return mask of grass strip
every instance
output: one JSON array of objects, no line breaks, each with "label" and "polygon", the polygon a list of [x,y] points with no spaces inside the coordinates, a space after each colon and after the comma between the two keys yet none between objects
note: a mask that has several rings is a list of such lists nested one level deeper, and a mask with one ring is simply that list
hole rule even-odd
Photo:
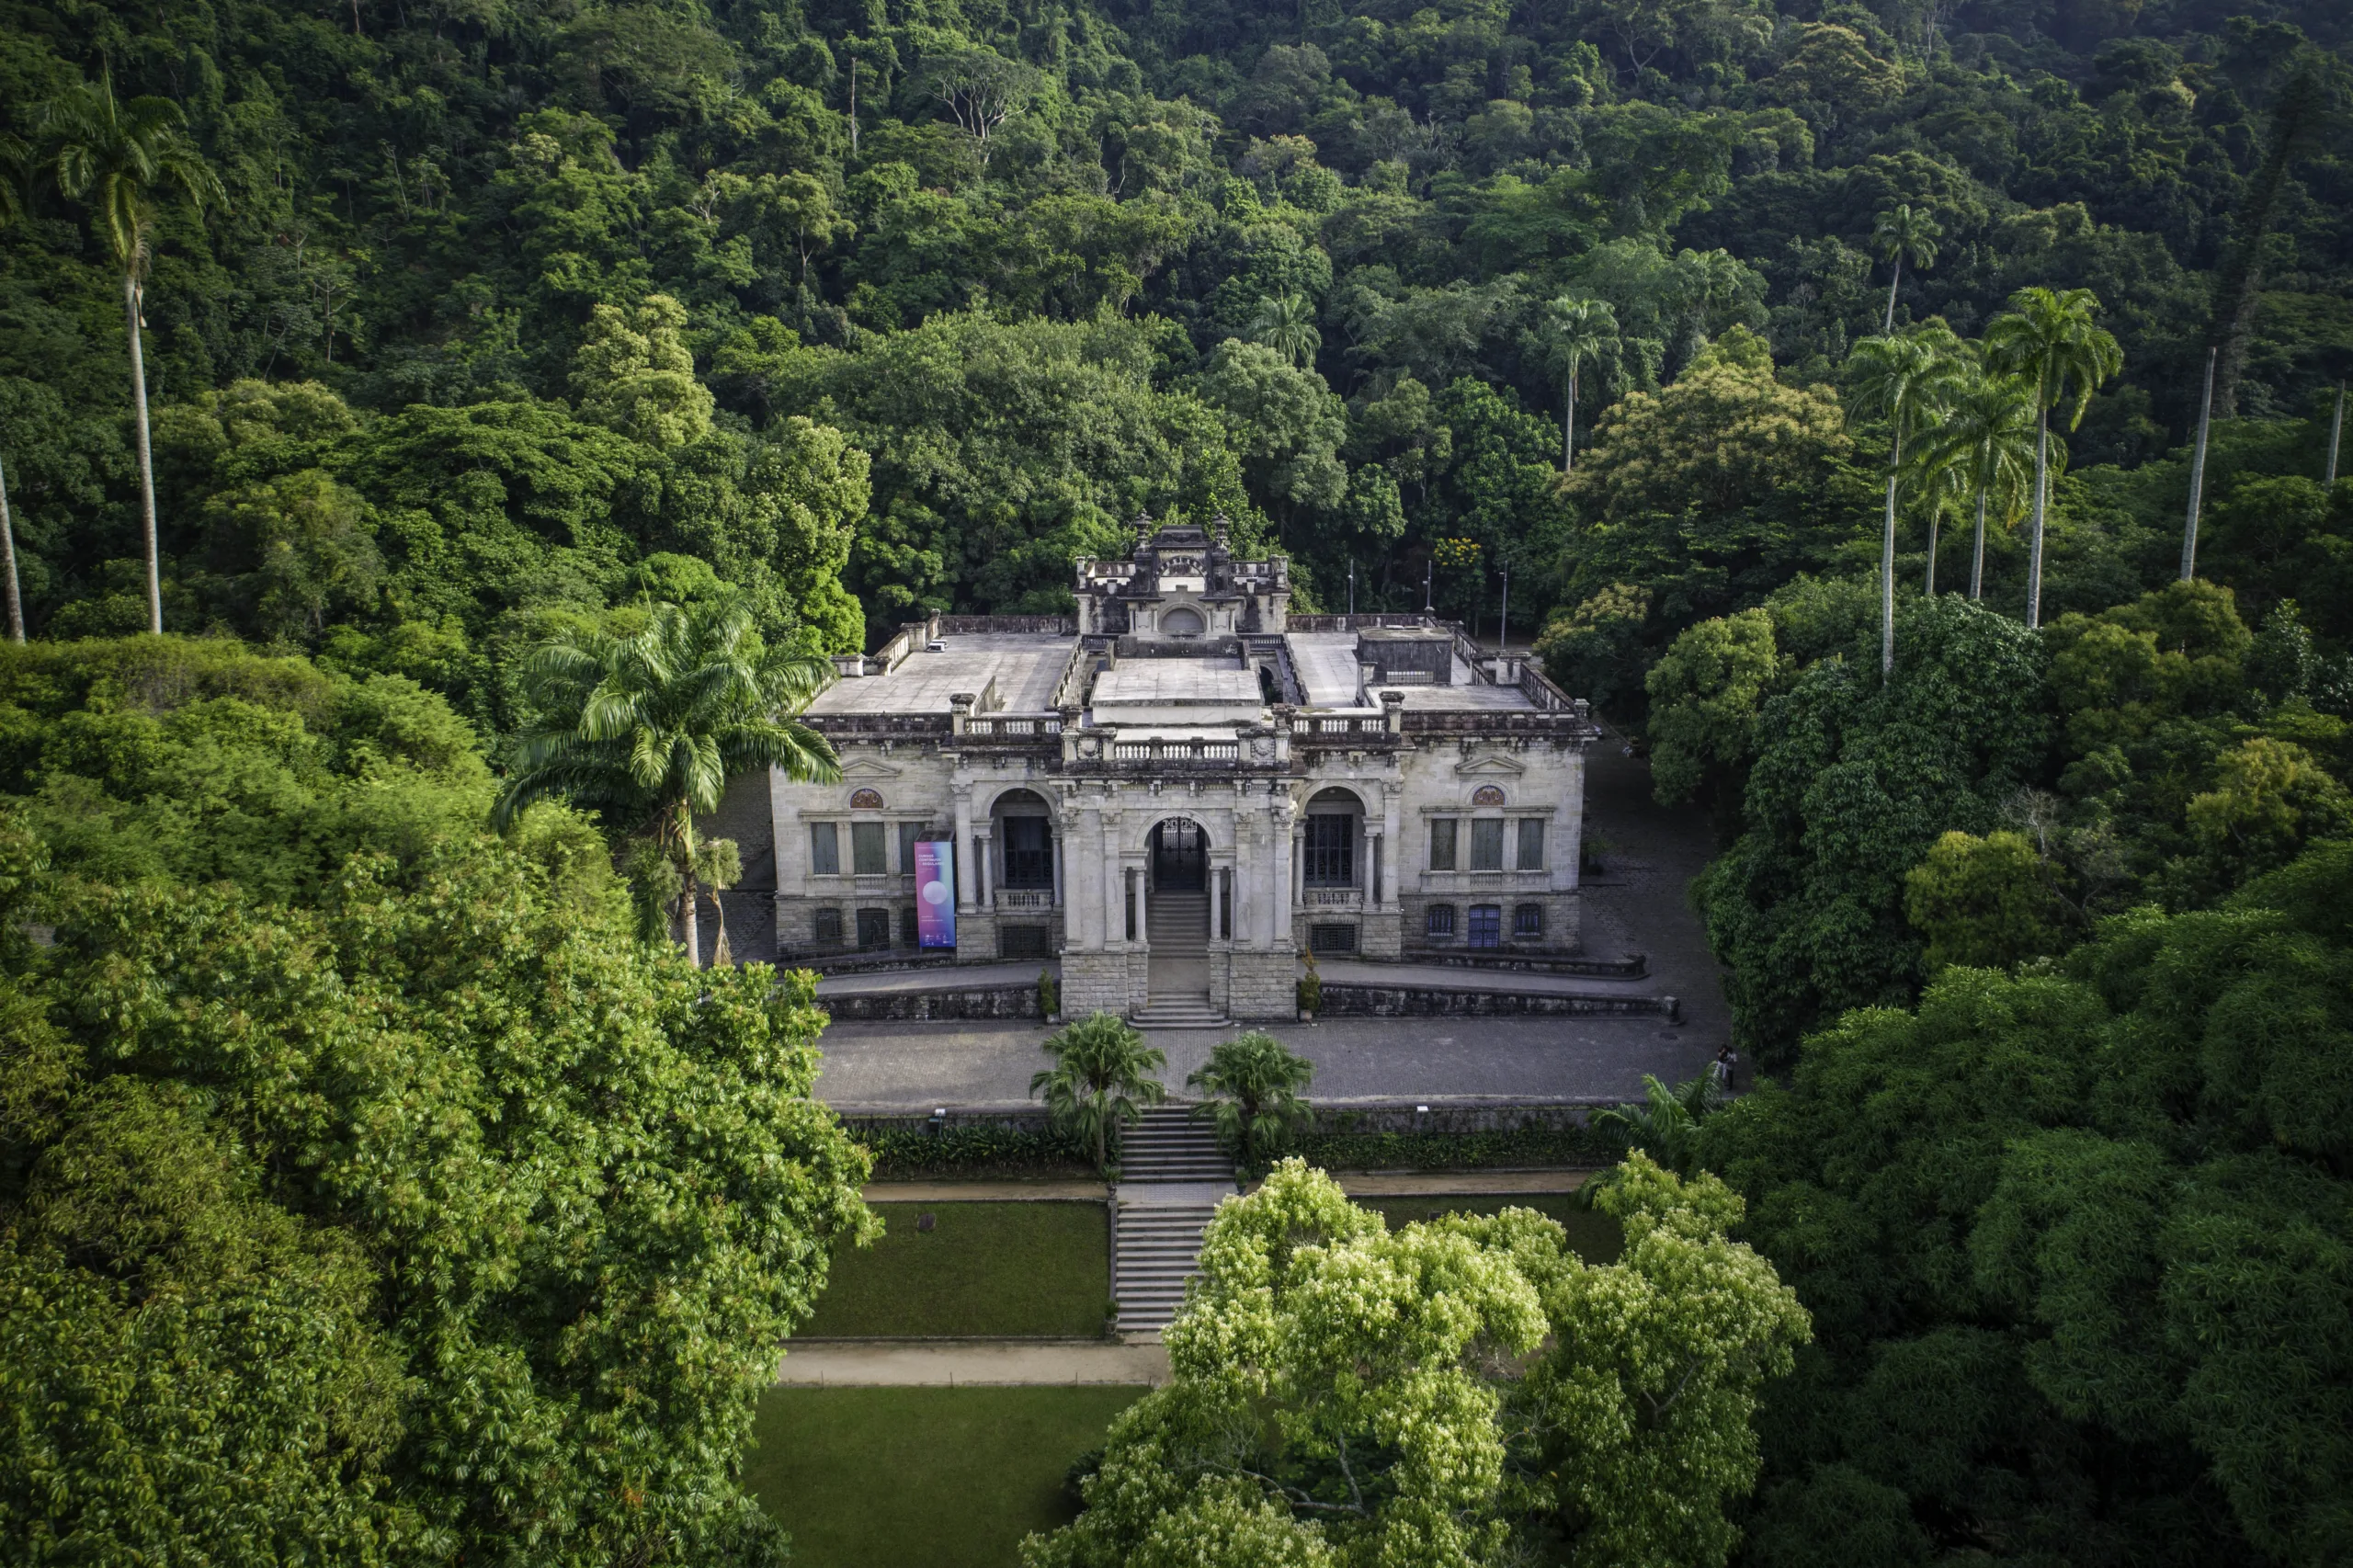
[{"label": "grass strip", "polygon": [[1146,1390],[1095,1386],[978,1388],[777,1388],[763,1394],[756,1420],[756,1445],[744,1469],[744,1484],[792,1533],[794,1568],[1014,1568],[1024,1535],[1055,1528],[1074,1516],[1062,1484],[1071,1462],[1101,1444],[1110,1420]]},{"label": "grass strip", "polygon": [[[829,1283],[802,1336],[866,1337],[919,1336],[1082,1337],[1102,1333],[1110,1290],[1106,1207],[1098,1201],[1030,1200],[876,1204],[887,1231],[870,1250],[845,1246],[834,1257]],[[935,1227],[925,1232],[918,1222],[927,1213]]]}]

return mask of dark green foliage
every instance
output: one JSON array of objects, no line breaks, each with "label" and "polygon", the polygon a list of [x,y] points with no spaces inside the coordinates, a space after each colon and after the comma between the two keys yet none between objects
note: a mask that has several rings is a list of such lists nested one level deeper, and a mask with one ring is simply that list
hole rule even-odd
[{"label": "dark green foliage", "polygon": [[1800,1036],[1849,1006],[1909,1000],[1920,948],[1904,918],[1904,874],[1943,832],[1990,827],[2006,798],[2040,776],[2047,739],[2041,652],[2019,625],[1954,598],[1909,605],[1898,617],[1894,675],[1879,679],[1875,634],[1806,670],[1788,694],[1768,700],[1758,719],[1759,733],[1775,737],[1760,753],[1747,781],[1743,837],[1710,869],[1701,885],[1712,945],[1731,968],[1729,987],[1745,1042],[1769,1062],[1787,1060]]},{"label": "dark green foliage", "polygon": [[2056,972],[2018,975],[1955,967],[1933,982],[1916,1011],[1858,1010],[1807,1042],[1791,1085],[1750,1095],[1702,1130],[1703,1157],[1752,1198],[1747,1231],[1814,1313],[1818,1346],[1777,1391],[1763,1424],[1768,1466],[1752,1535],[1760,1562],[1848,1557],[1897,1562],[1995,1540],[1995,1561],[2087,1562],[2317,1561],[2343,1538],[2353,1482],[2343,1370],[2353,1346],[2343,1305],[2353,1256],[2353,1198],[2345,1131],[2353,1080],[2353,843],[2316,847],[2212,910],[2168,915],[2146,909],[2112,918]]},{"label": "dark green foliage", "polygon": [[1358,1131],[1348,1126],[1346,1115],[1299,1138],[1293,1150],[1312,1166],[1333,1171],[1399,1169],[1426,1170],[1465,1170],[1496,1167],[1599,1168],[1616,1163],[1627,1150],[1625,1139],[1613,1131],[1575,1122],[1554,1126],[1531,1123],[1516,1128],[1461,1132],[1409,1132]]},{"label": "dark green foliage", "polygon": [[936,1134],[922,1128],[883,1127],[853,1123],[850,1129],[874,1158],[878,1180],[938,1176],[1085,1176],[1092,1174],[1092,1150],[1076,1136],[1059,1131],[1025,1131],[983,1127],[949,1127]]}]

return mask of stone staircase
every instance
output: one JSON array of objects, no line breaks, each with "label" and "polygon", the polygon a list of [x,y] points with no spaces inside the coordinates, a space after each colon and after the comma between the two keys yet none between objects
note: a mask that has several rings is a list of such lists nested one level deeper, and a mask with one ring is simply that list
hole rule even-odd
[{"label": "stone staircase", "polygon": [[1113,1295],[1120,1303],[1119,1324],[1121,1333],[1155,1332],[1166,1326],[1182,1304],[1185,1282],[1195,1270],[1202,1231],[1222,1197],[1235,1190],[1233,1159],[1219,1148],[1209,1123],[1193,1119],[1189,1106],[1146,1108],[1142,1122],[1123,1133],[1120,1179],[1114,1191]]},{"label": "stone staircase", "polygon": [[1148,895],[1146,913],[1150,953],[1147,1001],[1131,1016],[1142,1027],[1164,1028],[1208,1028],[1222,1027],[1227,1018],[1210,1003],[1208,954],[1209,901],[1207,893],[1155,891]]}]

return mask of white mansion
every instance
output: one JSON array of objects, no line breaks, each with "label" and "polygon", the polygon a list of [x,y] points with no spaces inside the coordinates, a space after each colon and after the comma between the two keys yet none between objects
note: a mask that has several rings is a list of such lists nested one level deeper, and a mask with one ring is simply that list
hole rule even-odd
[{"label": "white mansion", "polygon": [[839,676],[808,710],[843,758],[838,786],[767,779],[777,959],[804,964],[936,950],[960,964],[1059,958],[1064,1010],[1270,1018],[1290,1013],[1301,953],[1382,960],[1576,953],[1585,751],[1597,733],[1587,713],[1519,657],[1485,657],[1452,626],[1413,616],[1290,616],[1287,561],[1233,561],[1222,528],[1141,525],[1131,560],[1077,562],[1074,617],[938,617],[906,627],[876,654],[836,659]]}]

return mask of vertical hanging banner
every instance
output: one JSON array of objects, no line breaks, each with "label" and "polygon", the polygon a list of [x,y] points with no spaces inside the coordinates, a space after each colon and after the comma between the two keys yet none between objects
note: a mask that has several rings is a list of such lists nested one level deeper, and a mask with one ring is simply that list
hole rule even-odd
[{"label": "vertical hanging banner", "polygon": [[956,944],[955,843],[945,840],[919,840],[914,846],[917,898],[918,948],[925,949],[955,948]]}]

